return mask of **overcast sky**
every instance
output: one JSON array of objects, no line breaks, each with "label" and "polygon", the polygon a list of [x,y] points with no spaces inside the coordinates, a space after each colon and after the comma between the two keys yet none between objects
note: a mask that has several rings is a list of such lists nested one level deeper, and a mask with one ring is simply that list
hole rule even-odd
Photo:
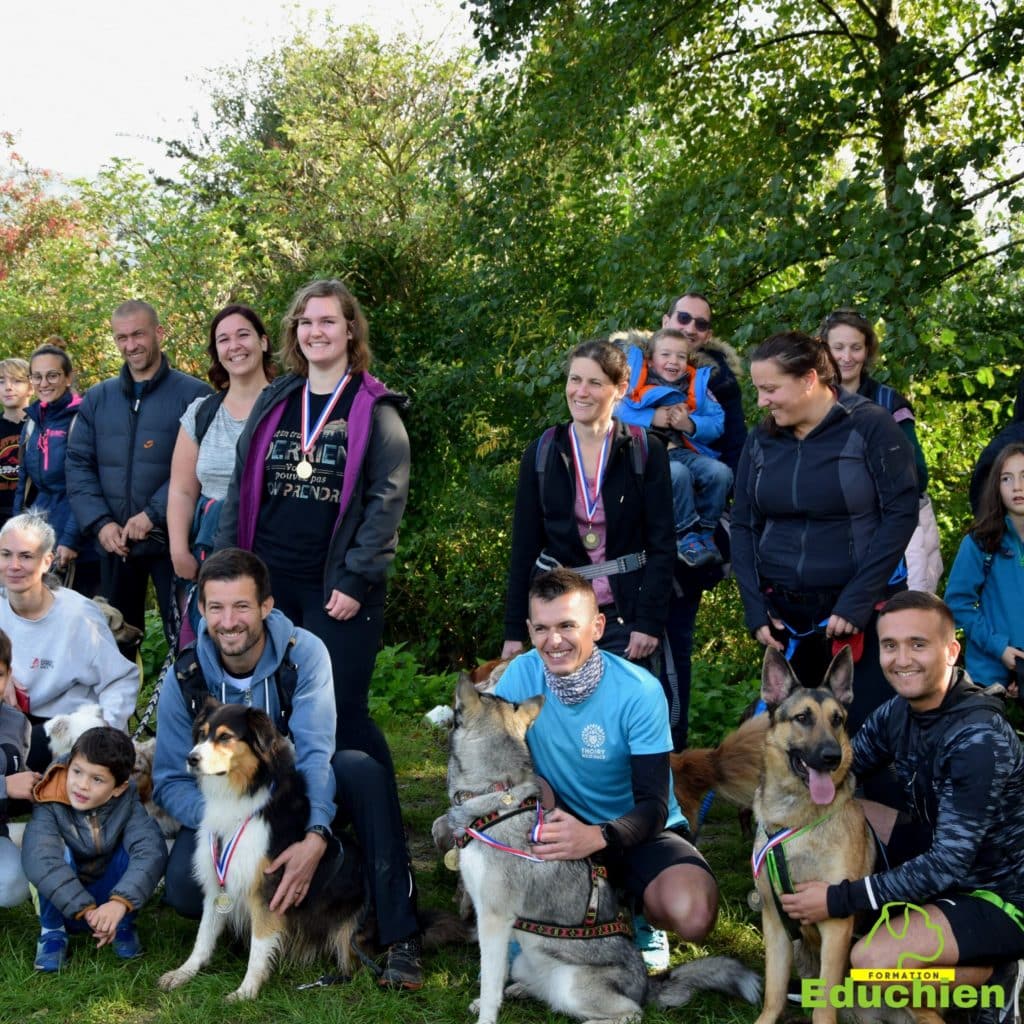
[{"label": "overcast sky", "polygon": [[468,19],[456,0],[304,0],[294,3],[259,0],[38,0],[6,5],[3,16],[5,43],[0,66],[0,129],[15,133],[17,150],[32,166],[50,168],[67,178],[92,176],[112,156],[130,157],[165,174],[174,171],[154,137],[183,137],[189,130],[193,110],[206,111],[202,80],[206,70],[242,62],[248,54],[265,53],[295,25],[304,25],[309,13],[329,11],[337,24],[367,22],[389,39],[398,31],[416,37],[469,42]]}]

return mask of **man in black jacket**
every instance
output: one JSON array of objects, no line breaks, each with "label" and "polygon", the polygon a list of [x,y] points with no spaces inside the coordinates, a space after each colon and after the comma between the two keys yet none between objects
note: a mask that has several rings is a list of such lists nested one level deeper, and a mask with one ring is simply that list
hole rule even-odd
[{"label": "man in black jacket", "polygon": [[173,575],[166,533],[166,511],[171,459],[182,413],[192,400],[210,390],[204,383],[171,368],[161,349],[164,333],[153,306],[137,299],[122,303],[111,316],[114,341],[125,360],[119,377],[96,384],[86,393],[71,432],[67,456],[67,485],[72,507],[81,528],[96,537],[101,550],[102,594],[122,612],[127,622],[143,630],[147,581],[152,577],[166,630],[169,616]]}]

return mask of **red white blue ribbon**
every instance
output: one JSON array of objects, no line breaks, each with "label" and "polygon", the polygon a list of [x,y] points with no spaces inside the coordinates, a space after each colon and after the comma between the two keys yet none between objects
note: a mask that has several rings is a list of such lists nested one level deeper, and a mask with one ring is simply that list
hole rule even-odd
[{"label": "red white blue ribbon", "polygon": [[578,488],[583,495],[586,514],[588,519],[588,523],[592,523],[598,507],[604,477],[607,466],[607,459],[610,446],[611,428],[607,432],[602,446],[596,471],[593,492],[588,488],[583,459],[577,435],[575,429],[575,425],[570,425],[570,439],[576,471]]},{"label": "red white blue ribbon", "polygon": [[756,880],[759,875],[769,851],[775,847],[780,845],[801,830],[794,828],[788,828],[780,831],[771,836],[762,848],[753,852],[751,857],[753,876]]},{"label": "red white blue ribbon", "polygon": [[312,433],[309,432],[310,410],[310,386],[308,379],[303,390],[303,399],[301,411],[301,429],[302,451],[307,457],[311,454],[316,442],[335,408],[351,376],[351,371],[347,371],[335,387],[328,401],[314,426]]},{"label": "red white blue ribbon", "polygon": [[[503,852],[537,863],[543,862],[541,858],[526,852],[499,842],[485,833],[473,828],[467,828],[465,833],[474,839]],[[543,808],[538,801],[535,822],[531,829],[530,836],[531,844],[540,843],[543,826]]]},{"label": "red white blue ribbon", "polygon": [[225,846],[223,851],[218,850],[217,837],[211,832],[210,839],[210,845],[212,857],[219,885],[223,889],[225,885],[230,862],[242,835],[252,816],[250,815],[245,819]]}]

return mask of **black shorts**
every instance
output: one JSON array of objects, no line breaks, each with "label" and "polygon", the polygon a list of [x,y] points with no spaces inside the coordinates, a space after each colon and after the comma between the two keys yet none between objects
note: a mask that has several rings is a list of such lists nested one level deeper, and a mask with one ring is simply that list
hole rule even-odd
[{"label": "black shorts", "polygon": [[631,848],[600,851],[593,856],[594,860],[608,868],[609,880],[613,886],[624,890],[640,904],[647,886],[667,868],[683,864],[693,864],[705,870],[714,881],[714,874],[706,861],[693,845],[678,832],[670,828],[663,831],[647,842]]},{"label": "black shorts", "polygon": [[996,962],[1018,959],[1024,956],[1024,930],[1002,909],[984,899],[962,892],[948,892],[931,901],[940,909],[948,920],[959,949],[958,963],[962,965],[991,965]]}]

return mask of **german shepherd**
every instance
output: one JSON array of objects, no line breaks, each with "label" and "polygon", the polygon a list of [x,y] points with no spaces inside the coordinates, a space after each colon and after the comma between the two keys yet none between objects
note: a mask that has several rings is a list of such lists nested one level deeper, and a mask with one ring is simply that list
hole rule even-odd
[{"label": "german shepherd", "polygon": [[[515,852],[528,854],[540,791],[525,736],[544,704],[542,695],[515,706],[491,695],[479,694],[467,676],[458,684],[448,770],[448,826],[457,837],[472,829],[501,844],[501,849],[475,838],[462,847],[458,863],[476,914],[481,958],[480,996],[471,1009],[478,1013],[478,1024],[495,1024],[503,996],[533,996],[558,1011],[583,1020],[605,1024],[639,1020],[645,1002],[665,1007],[683,1006],[701,989],[737,995],[755,1004],[761,991],[758,976],[735,960],[720,957],[700,958],[659,977],[648,978],[641,955],[624,929],[613,928],[619,919],[617,899],[607,880],[594,873],[590,861],[533,861]],[[512,934],[522,948],[511,964],[511,986],[505,987]],[[588,919],[593,921],[592,937],[570,936],[568,932],[581,932]]]},{"label": "german shepherd", "polygon": [[[854,663],[848,646],[833,658],[820,688],[804,689],[783,656],[771,647],[764,652],[761,696],[769,708],[761,778],[753,803],[757,825],[754,852],[756,882],[761,901],[766,960],[765,998],[757,1024],[774,1024],[785,1007],[794,949],[771,880],[787,877],[792,885],[814,879],[833,884],[871,874],[876,846],[860,805],[853,799],[852,750],[845,728],[848,706],[852,700]],[[828,919],[817,925],[800,927],[804,952],[820,951],[820,975],[830,987],[843,981],[848,965],[854,918]],[[814,1024],[831,1024],[837,1019],[834,1007],[814,1009]],[[768,851],[770,841],[791,831],[791,836]],[[775,856],[777,868],[765,863]]]}]

